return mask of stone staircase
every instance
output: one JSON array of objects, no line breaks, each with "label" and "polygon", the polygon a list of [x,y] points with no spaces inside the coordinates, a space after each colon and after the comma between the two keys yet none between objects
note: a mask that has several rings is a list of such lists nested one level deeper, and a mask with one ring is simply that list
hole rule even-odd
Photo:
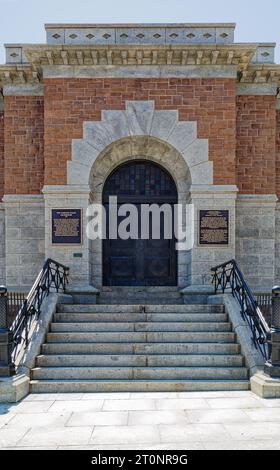
[{"label": "stone staircase", "polygon": [[60,305],[51,325],[40,355],[32,372],[31,391],[37,393],[74,392],[167,391],[244,390],[249,389],[248,371],[246,367],[230,323],[222,305],[101,305]]}]

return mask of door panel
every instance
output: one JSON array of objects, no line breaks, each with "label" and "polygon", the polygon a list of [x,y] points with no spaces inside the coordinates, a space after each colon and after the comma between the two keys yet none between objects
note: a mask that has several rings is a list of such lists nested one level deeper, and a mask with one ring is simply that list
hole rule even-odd
[{"label": "door panel", "polygon": [[[160,240],[152,240],[152,225],[150,221],[149,240],[140,240],[141,228],[141,204],[170,204],[174,206],[177,202],[177,190],[174,182],[170,175],[157,165],[151,162],[135,161],[118,168],[108,179],[105,184],[103,194],[103,203],[106,207],[107,219],[107,239],[103,241],[103,285],[108,286],[152,286],[177,285],[177,253],[175,249],[175,239],[164,240],[164,221],[162,215],[161,219]],[[115,240],[109,240],[109,213],[108,208],[109,196],[118,196],[118,204],[130,203],[136,205],[138,209],[138,240],[123,240],[119,238]],[[118,217],[118,224],[125,218]]]}]

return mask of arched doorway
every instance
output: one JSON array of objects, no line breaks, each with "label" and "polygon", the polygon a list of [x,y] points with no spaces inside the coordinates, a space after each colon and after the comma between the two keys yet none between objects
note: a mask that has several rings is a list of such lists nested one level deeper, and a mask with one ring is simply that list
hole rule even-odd
[{"label": "arched doorway", "polygon": [[[178,203],[178,195],[175,182],[168,172],[159,165],[153,162],[145,160],[134,160],[117,167],[106,180],[103,190],[103,204],[106,208],[107,220],[107,238],[103,242],[103,286],[172,286],[177,285],[177,254],[175,246],[174,230],[170,239],[164,238],[165,222],[164,213],[161,214],[160,239],[152,239],[152,222],[147,239],[141,239],[141,204],[149,205],[157,204],[161,207],[165,204],[170,204],[172,213],[174,213],[174,205]],[[124,240],[119,237],[115,239],[109,239],[109,196],[118,196],[118,207],[123,204],[134,204],[138,210],[138,228],[139,238]],[[126,217],[118,217],[118,224]]]}]

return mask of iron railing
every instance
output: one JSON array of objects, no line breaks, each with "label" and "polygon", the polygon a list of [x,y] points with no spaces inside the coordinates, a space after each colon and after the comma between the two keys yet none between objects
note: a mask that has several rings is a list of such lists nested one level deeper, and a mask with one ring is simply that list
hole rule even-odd
[{"label": "iron railing", "polygon": [[252,341],[256,349],[259,349],[264,359],[267,361],[271,358],[271,345],[270,341],[271,335],[271,331],[259,306],[250,288],[246,282],[242,273],[236,261],[231,259],[230,261],[211,269],[213,278],[212,282],[213,282],[215,289],[215,293],[230,291],[238,302],[241,308],[241,316],[248,324],[252,333]]},{"label": "iron railing", "polygon": [[15,364],[19,356],[27,347],[29,343],[34,323],[40,316],[42,303],[46,296],[47,296],[52,292],[57,292],[61,291],[65,292],[68,281],[68,275],[69,269],[65,266],[49,258],[45,263],[27,297],[24,301],[15,319],[10,327],[10,330],[13,334],[12,360]]}]

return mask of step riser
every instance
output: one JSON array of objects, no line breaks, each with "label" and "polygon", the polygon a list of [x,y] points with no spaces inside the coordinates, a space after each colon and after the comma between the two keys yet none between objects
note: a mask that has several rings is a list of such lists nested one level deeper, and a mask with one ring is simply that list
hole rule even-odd
[{"label": "step riser", "polygon": [[176,331],[181,332],[227,332],[231,331],[231,325],[228,323],[170,323],[163,323],[159,322],[155,323],[134,323],[129,323],[56,323],[52,323],[50,329],[51,332],[114,332],[118,331],[123,332],[172,332]]},{"label": "step riser", "polygon": [[174,313],[172,314],[155,314],[125,313],[111,314],[107,313],[99,314],[95,313],[91,314],[77,313],[58,313],[54,315],[54,322],[70,323],[81,322],[102,322],[100,323],[109,322],[121,322],[119,323],[136,322],[177,322],[227,322],[228,318],[226,314],[214,314],[216,313],[204,314],[197,313],[179,314]]},{"label": "step riser", "polygon": [[75,368],[71,369],[61,368],[55,368],[51,369],[43,368],[41,369],[34,369],[32,374],[34,380],[84,380],[246,380],[248,377],[247,370],[242,368],[232,369],[224,369],[220,368],[206,369],[201,368],[193,369],[172,368],[168,369],[149,369],[145,368],[141,369],[133,368],[121,369],[115,368],[101,369],[87,368],[83,369]]},{"label": "step riser", "polygon": [[54,343],[42,345],[42,354],[90,354],[94,355],[103,354],[139,354],[160,355],[177,354],[181,355],[188,354],[193,354],[197,355],[204,354],[209,354],[232,355],[240,353],[240,346],[237,344],[193,344],[195,343],[189,344],[137,344],[133,343],[127,344],[110,343],[106,344],[95,344]]},{"label": "step riser", "polygon": [[226,357],[222,356],[171,356],[167,357],[157,356],[138,356],[134,355],[104,356],[74,356],[67,356],[39,356],[37,359],[37,367],[65,367],[69,366],[76,367],[84,367],[88,366],[95,367],[101,366],[142,367],[166,367],[170,366],[177,367],[243,367],[243,360],[242,356],[230,356]]},{"label": "step riser", "polygon": [[[96,313],[143,313],[141,310],[141,305],[76,305],[62,304],[58,306],[58,313],[87,313],[91,314]],[[204,313],[224,313],[224,306],[220,305],[146,305],[145,308],[145,313]]]},{"label": "step riser", "polygon": [[69,343],[74,342],[78,343],[91,342],[121,342],[125,343],[136,342],[142,343],[165,342],[172,342],[176,343],[181,342],[202,342],[209,343],[213,342],[224,343],[231,343],[235,341],[235,333],[182,333],[178,332],[170,333],[143,333],[139,332],[109,333],[102,332],[104,333],[51,333],[47,334],[47,341],[51,343],[56,342],[65,342]]},{"label": "step riser", "polygon": [[191,392],[214,391],[236,391],[249,390],[249,385],[248,381],[228,381],[217,382],[219,381],[210,382],[206,381],[200,382],[193,381],[189,382],[153,382],[149,381],[143,382],[138,381],[130,382],[101,382],[103,381],[95,382],[57,382],[54,381],[50,382],[39,382],[31,383],[31,389],[32,393],[84,393],[107,392]]},{"label": "step riser", "polygon": [[161,303],[165,305],[175,305],[173,304],[182,305],[183,303],[183,298],[175,296],[169,297],[163,297],[158,298],[158,296],[154,297],[155,296],[145,296],[133,299],[134,298],[128,298],[130,299],[120,297],[116,299],[115,297],[109,297],[101,297],[98,301],[98,305],[115,305],[116,303],[120,305],[126,305],[128,301],[133,305],[140,305],[138,304],[147,305],[157,305]]}]

